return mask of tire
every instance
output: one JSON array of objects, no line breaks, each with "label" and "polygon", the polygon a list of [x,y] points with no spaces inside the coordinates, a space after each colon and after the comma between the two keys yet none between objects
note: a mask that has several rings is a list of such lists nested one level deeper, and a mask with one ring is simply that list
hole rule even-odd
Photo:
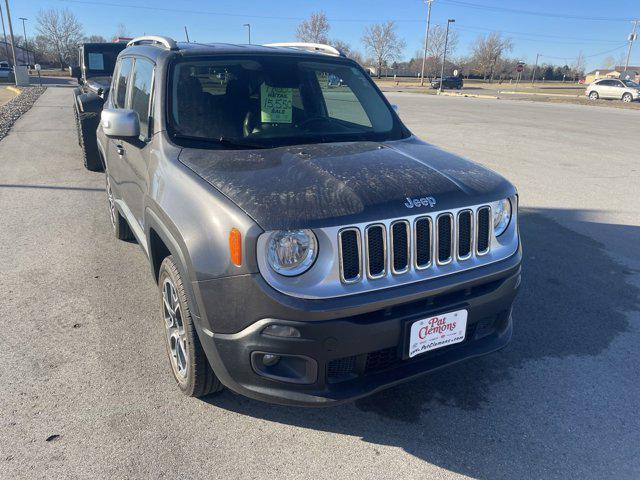
[{"label": "tire", "polygon": [[172,257],[168,256],[163,261],[159,269],[158,284],[165,344],[172,374],[180,389],[185,395],[198,398],[220,391],[224,388],[212,369],[201,345],[194,326],[182,278]]},{"label": "tire", "polygon": [[82,147],[81,130],[80,128],[79,115],[77,104],[75,101],[75,96],[74,99],[74,115],[76,128],[78,145]]},{"label": "tire", "polygon": [[91,171],[99,172],[104,170],[97,145],[96,131],[98,126],[99,118],[98,113],[92,112],[83,112],[78,114],[79,134],[79,141],[83,156],[83,160],[85,168]]},{"label": "tire", "polygon": [[633,98],[631,94],[629,93],[624,93],[622,97],[622,101],[625,103],[631,103],[633,100]]},{"label": "tire", "polygon": [[599,99],[599,94],[595,91],[591,91],[589,94],[588,98],[593,101],[594,101]]},{"label": "tire", "polygon": [[105,177],[106,185],[105,189],[107,194],[107,203],[113,232],[115,237],[120,240],[131,242],[136,240],[131,229],[126,220],[120,213],[116,205],[109,178],[108,172],[105,172]]}]

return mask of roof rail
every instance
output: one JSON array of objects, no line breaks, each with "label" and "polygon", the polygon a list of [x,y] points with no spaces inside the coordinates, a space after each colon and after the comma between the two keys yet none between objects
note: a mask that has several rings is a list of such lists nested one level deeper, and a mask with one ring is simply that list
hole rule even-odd
[{"label": "roof rail", "polygon": [[127,47],[137,45],[148,43],[153,44],[159,44],[170,50],[177,50],[178,48],[177,43],[172,38],[163,36],[151,35],[143,36],[137,37],[127,43]]},{"label": "roof rail", "polygon": [[324,44],[317,43],[295,42],[284,42],[282,43],[273,43],[265,44],[262,46],[275,47],[285,47],[296,48],[305,50],[318,52],[331,55],[344,56],[346,55],[339,50],[332,46]]}]

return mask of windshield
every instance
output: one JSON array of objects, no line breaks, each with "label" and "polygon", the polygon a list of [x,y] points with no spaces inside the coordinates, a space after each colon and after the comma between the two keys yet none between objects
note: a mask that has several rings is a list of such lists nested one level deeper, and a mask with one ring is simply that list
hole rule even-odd
[{"label": "windshield", "polygon": [[304,143],[368,140],[381,141],[406,137],[408,133],[366,75],[350,62],[331,60],[310,60],[298,57],[277,57],[273,55],[218,59],[201,59],[179,62],[174,65],[170,74],[169,98],[169,130],[175,137],[212,142],[225,146],[265,147]]},{"label": "windshield", "polygon": [[623,80],[623,82],[627,87],[638,88],[640,85],[637,83],[630,80]]}]

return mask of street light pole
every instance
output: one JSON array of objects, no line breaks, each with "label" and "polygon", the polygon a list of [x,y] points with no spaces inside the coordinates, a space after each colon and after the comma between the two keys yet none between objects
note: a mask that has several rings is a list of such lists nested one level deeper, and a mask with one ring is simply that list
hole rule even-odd
[{"label": "street light pole", "polygon": [[635,20],[631,23],[633,23],[633,28],[632,32],[629,36],[629,45],[625,66],[625,72],[627,71],[633,44],[636,38],[636,31],[638,23],[638,20]]},{"label": "street light pole", "polygon": [[448,38],[449,28],[451,23],[455,23],[455,19],[448,19],[447,22],[445,41],[441,71],[439,87],[438,93],[439,95],[442,91],[444,74],[445,63],[446,59],[446,54],[448,43]]},{"label": "street light pole", "polygon": [[421,81],[420,86],[424,86],[425,65],[426,61],[427,52],[430,27],[431,4],[435,0],[426,0],[427,6],[427,19],[425,37],[423,57],[422,62],[421,77]]},{"label": "street light pole", "polygon": [[2,7],[0,4],[0,23],[2,23],[2,27],[4,42],[6,57],[8,63],[10,59],[10,57],[8,45],[5,28],[4,21],[4,17]]},{"label": "street light pole", "polygon": [[535,77],[536,72],[539,58],[540,54],[538,53],[536,56],[536,60],[534,68],[532,74],[531,85],[534,85]]},{"label": "street light pole", "polygon": [[20,18],[18,19],[22,21],[23,28],[24,42],[24,52],[26,53],[27,59],[27,65],[30,65],[30,61],[28,47],[26,32],[25,23],[28,19],[23,17],[18,17]]},{"label": "street light pole", "polygon": [[251,44],[251,26],[248,22],[247,24],[243,24],[243,26],[248,28],[248,43]]},{"label": "street light pole", "polygon": [[[17,65],[15,49],[11,18],[10,13],[8,0],[5,0],[5,4],[7,16],[7,20],[9,28],[10,38],[10,42],[12,51],[14,71],[14,78],[15,76],[15,69]],[[17,83],[17,78],[16,81]]]}]

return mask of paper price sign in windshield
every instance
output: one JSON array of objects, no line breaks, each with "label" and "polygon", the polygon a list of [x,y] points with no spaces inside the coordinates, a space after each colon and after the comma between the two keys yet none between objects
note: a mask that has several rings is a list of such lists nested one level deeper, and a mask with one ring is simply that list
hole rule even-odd
[{"label": "paper price sign in windshield", "polygon": [[272,87],[262,83],[260,92],[261,102],[261,122],[266,123],[292,123],[292,89],[288,88],[284,88]]}]

